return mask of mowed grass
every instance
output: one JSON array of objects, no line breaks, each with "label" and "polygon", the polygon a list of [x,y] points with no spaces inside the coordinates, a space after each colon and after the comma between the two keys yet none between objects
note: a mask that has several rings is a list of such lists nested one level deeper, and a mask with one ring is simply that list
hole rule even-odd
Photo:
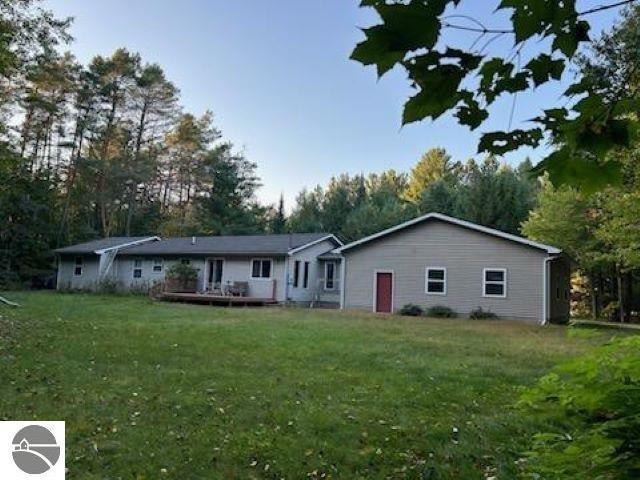
[{"label": "mowed grass", "polygon": [[52,293],[12,293],[10,297],[24,305],[16,310],[0,306],[0,418],[15,420],[65,420],[68,478],[96,479],[369,478],[514,478],[516,464],[538,424],[512,407],[521,386],[531,384],[558,362],[585,351],[603,338],[572,336],[562,327],[541,328],[507,321],[442,320],[300,309],[232,309],[152,302],[146,298]]}]

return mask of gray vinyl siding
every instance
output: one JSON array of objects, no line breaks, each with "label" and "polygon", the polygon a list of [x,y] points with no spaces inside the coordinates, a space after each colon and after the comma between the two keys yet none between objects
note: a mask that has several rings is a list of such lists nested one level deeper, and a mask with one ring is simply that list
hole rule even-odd
[{"label": "gray vinyl siding", "polygon": [[[99,257],[96,255],[61,255],[58,262],[57,285],[57,290],[93,290],[97,288],[98,277]],[[75,259],[79,256],[83,258],[82,276],[74,276],[75,264]]]},{"label": "gray vinyl siding", "polygon": [[[343,252],[345,262],[345,308],[374,310],[374,271],[391,269],[394,273],[393,304],[395,312],[407,303],[415,303],[427,308],[437,305],[449,306],[461,315],[467,315],[477,307],[490,310],[501,317],[537,322],[541,321],[543,308],[543,262],[547,255],[544,251],[440,221],[433,220],[412,226]],[[483,296],[483,272],[484,268],[502,268],[507,270],[507,298],[488,298]],[[447,271],[447,295],[430,295],[425,293],[425,270],[427,266],[444,267]]]},{"label": "gray vinyl siding", "polygon": [[[317,257],[333,249],[337,246],[333,240],[326,240],[315,245],[311,246],[291,255],[288,262],[288,299],[293,302],[309,302],[315,300],[321,291],[320,281],[324,276],[324,264],[318,261]],[[300,274],[298,287],[294,287],[294,275],[295,261],[300,261]],[[304,288],[303,284],[304,274],[304,263],[309,261],[309,274],[308,287]]]}]

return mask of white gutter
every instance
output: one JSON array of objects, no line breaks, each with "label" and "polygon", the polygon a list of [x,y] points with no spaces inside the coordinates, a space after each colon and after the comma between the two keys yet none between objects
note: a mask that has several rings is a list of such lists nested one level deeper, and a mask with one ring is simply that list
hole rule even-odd
[{"label": "white gutter", "polygon": [[340,309],[343,310],[345,309],[345,297],[346,279],[345,275],[346,271],[346,258],[344,255],[341,260],[340,269],[341,269],[340,284]]}]

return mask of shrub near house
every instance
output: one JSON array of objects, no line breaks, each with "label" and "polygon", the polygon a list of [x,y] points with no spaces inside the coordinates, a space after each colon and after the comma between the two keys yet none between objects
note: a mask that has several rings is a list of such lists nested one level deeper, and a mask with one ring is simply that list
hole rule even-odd
[{"label": "shrub near house", "polygon": [[196,269],[189,264],[181,263],[177,263],[170,267],[166,272],[165,289],[166,291],[175,292],[180,292],[189,293],[196,292],[197,288],[197,279],[198,273]]}]

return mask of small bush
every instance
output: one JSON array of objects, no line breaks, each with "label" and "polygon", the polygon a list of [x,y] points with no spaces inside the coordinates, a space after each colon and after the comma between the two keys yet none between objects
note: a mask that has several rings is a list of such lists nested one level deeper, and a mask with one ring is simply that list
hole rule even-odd
[{"label": "small bush", "polygon": [[175,279],[183,282],[191,280],[197,279],[198,273],[196,269],[190,265],[181,263],[176,263],[169,268],[166,272],[166,277],[170,279]]},{"label": "small bush", "polygon": [[406,304],[408,305],[404,305],[400,311],[400,314],[406,316],[421,316],[425,313],[422,307],[418,305],[414,304]]},{"label": "small bush", "polygon": [[524,414],[546,425],[546,429],[534,435],[522,469],[527,478],[544,478],[548,479],[571,478],[627,479],[639,477],[640,442],[637,437],[640,430],[640,335],[613,341],[558,367],[539,381],[537,385],[525,391],[519,403]]},{"label": "small bush", "polygon": [[117,280],[109,278],[105,278],[97,283],[97,291],[103,293],[109,293],[111,294],[116,293],[120,290],[120,286]]},{"label": "small bush", "polygon": [[470,312],[469,319],[479,320],[490,319],[497,319],[498,317],[497,315],[489,310],[483,310],[482,307],[479,307]]},{"label": "small bush", "polygon": [[455,318],[459,315],[454,310],[448,307],[444,306],[433,306],[426,311],[426,315],[430,317],[441,318]]}]

